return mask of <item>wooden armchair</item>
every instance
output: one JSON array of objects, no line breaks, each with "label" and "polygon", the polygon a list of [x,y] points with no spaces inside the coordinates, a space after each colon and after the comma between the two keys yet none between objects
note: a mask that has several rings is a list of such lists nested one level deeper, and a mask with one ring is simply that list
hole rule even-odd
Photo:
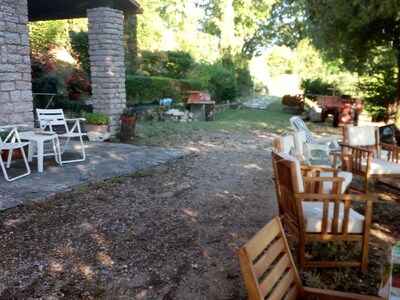
[{"label": "wooden armchair", "polygon": [[[279,208],[279,213],[283,223],[287,227],[298,242],[298,258],[300,267],[342,267],[346,266],[359,267],[365,273],[367,266],[370,228],[372,208],[372,203],[376,196],[369,194],[356,195],[350,194],[342,194],[342,188],[343,178],[337,177],[304,177],[301,171],[299,162],[290,158],[286,153],[272,153],[276,190]],[[314,261],[306,259],[306,244],[313,241],[328,242],[349,241],[362,243],[359,261]],[[363,205],[363,214],[357,212],[350,206],[357,202]],[[331,188],[330,194],[324,193],[324,186],[329,183]]]},{"label": "wooden armchair", "polygon": [[303,286],[292,257],[280,219],[277,217],[272,220],[260,231],[244,246],[238,250],[238,256],[249,299],[251,300],[272,299],[325,299],[362,299],[369,300],[384,299],[378,297],[321,289],[312,288]]},{"label": "wooden armchair", "polygon": [[342,144],[343,152],[350,153],[352,157],[351,164],[351,169],[353,174],[358,175],[364,178],[364,184],[363,188],[352,187],[364,192],[368,192],[370,180],[376,178],[400,178],[400,147],[392,144],[380,143],[378,127],[368,126],[344,126],[344,141]]}]

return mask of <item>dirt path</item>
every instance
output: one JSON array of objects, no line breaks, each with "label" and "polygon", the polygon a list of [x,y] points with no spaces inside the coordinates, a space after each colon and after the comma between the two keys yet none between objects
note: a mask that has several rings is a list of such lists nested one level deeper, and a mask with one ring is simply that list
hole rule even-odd
[{"label": "dirt path", "polygon": [[[242,245],[278,212],[270,158],[273,135],[260,132],[229,133],[225,132],[209,133],[198,131],[178,137],[183,148],[191,150],[193,154],[176,161],[147,169],[132,175],[100,182],[27,205],[14,208],[0,214],[0,299],[241,299],[246,297],[235,249]],[[370,276],[356,276],[356,286],[345,285],[353,275],[348,272],[339,273],[337,286],[341,289],[360,289],[377,291],[377,278],[387,245],[374,236],[371,249]],[[386,213],[385,222],[374,226],[375,234],[395,239],[400,227],[396,221],[399,211],[396,195],[388,194],[389,201],[380,203],[379,213]],[[319,284],[331,288],[333,280],[324,276]],[[304,273],[305,282],[313,278],[310,274]],[[380,222],[380,215],[376,215],[373,222]]]},{"label": "dirt path", "polygon": [[8,210],[0,216],[0,298],[32,298],[55,299],[59,298],[148,299],[237,299],[245,294],[234,249],[243,243],[277,212],[269,154],[272,145],[270,137],[257,134],[236,135],[222,133],[211,136],[200,133],[188,142],[185,148],[192,150],[194,154],[174,162],[148,169],[132,176],[97,183],[32,204]]}]

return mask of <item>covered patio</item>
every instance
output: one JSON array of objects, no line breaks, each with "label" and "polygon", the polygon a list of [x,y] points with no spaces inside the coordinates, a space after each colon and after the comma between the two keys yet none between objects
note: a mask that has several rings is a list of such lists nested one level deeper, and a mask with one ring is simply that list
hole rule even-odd
[{"label": "covered patio", "polygon": [[1,5],[0,22],[1,59],[0,70],[0,125],[24,123],[33,126],[34,115],[33,110],[33,102],[31,78],[31,67],[28,28],[28,21],[50,20],[87,17],[89,22],[89,46],[91,66],[91,75],[94,111],[106,113],[111,116],[110,133],[115,136],[119,131],[120,123],[118,116],[125,105],[126,100],[125,83],[124,53],[123,44],[123,28],[124,22],[130,15],[141,12],[139,5],[135,0],[94,0],[90,1],[66,0],[59,1],[41,0],[4,0]]}]

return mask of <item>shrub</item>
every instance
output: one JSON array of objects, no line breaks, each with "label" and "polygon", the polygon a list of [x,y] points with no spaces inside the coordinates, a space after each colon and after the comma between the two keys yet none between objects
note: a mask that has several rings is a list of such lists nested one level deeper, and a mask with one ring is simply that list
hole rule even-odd
[{"label": "shrub", "polygon": [[236,98],[237,94],[237,82],[234,70],[229,69],[220,63],[215,64],[199,64],[194,67],[190,73],[190,77],[195,78],[199,81],[203,88],[202,89],[209,91],[213,100],[217,102],[220,102],[224,100],[232,100]]},{"label": "shrub", "polygon": [[175,103],[187,100],[186,92],[190,90],[196,90],[201,89],[202,85],[198,82],[193,80],[176,80],[167,78],[159,77],[131,76],[126,76],[126,83],[127,101],[136,104],[158,104],[160,99],[165,98],[172,98]]},{"label": "shrub", "polygon": [[[303,88],[304,94],[319,95],[331,95],[332,91],[327,88],[331,88],[335,85],[333,83],[325,82],[322,79],[319,78],[315,79],[306,79],[302,80],[301,85],[302,90]],[[337,91],[337,94],[340,95],[340,91]]]},{"label": "shrub", "polygon": [[78,32],[72,31],[70,31],[69,34],[73,57],[78,61],[82,69],[86,74],[90,76],[90,60],[89,49],[88,32],[82,31]]},{"label": "shrub", "polygon": [[88,124],[97,125],[108,125],[110,120],[109,116],[107,114],[96,112],[92,113],[88,113],[83,115],[83,116],[86,120],[87,125]]}]

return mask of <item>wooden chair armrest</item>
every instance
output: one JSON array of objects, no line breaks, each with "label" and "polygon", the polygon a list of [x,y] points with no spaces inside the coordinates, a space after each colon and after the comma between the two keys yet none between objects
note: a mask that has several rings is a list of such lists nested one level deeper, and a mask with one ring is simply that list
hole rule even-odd
[{"label": "wooden chair armrest", "polygon": [[373,150],[364,148],[362,147],[350,145],[349,144],[341,143],[341,146],[344,147],[351,149],[354,149],[360,151],[369,153],[373,154]]},{"label": "wooden chair armrest", "polygon": [[326,167],[314,166],[300,165],[300,169],[301,169],[303,175],[305,176],[312,177],[316,172],[317,176],[320,172],[332,172],[335,178],[338,174],[341,170],[340,170],[336,168]]},{"label": "wooden chair armrest", "polygon": [[303,193],[298,193],[294,196],[298,199],[311,199],[317,201],[322,201],[328,198],[328,199],[332,200],[351,201],[372,202],[378,200],[378,195],[376,194],[371,193],[365,194],[362,193],[358,194],[325,194]]},{"label": "wooden chair armrest", "polygon": [[311,297],[319,299],[346,299],[367,300],[379,300],[388,299],[375,296],[371,296],[358,294],[343,292],[339,291],[325,290],[308,287],[304,287],[304,290],[307,297]]}]

